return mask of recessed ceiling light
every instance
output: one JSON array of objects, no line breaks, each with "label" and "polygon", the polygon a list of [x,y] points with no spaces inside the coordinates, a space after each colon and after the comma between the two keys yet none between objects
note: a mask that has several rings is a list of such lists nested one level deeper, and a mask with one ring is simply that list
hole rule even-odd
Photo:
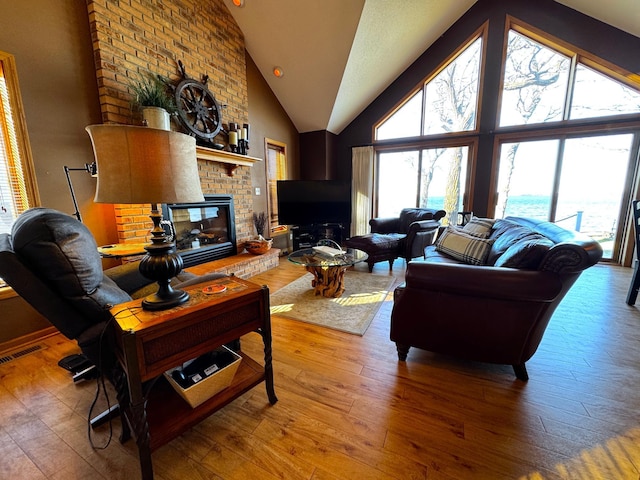
[{"label": "recessed ceiling light", "polygon": [[245,0],[232,0],[232,3],[237,7],[243,7],[245,2],[243,1]]},{"label": "recessed ceiling light", "polygon": [[284,70],[281,68],[283,67],[275,66],[273,69],[273,73],[276,77],[280,78],[283,77],[284,73]]}]

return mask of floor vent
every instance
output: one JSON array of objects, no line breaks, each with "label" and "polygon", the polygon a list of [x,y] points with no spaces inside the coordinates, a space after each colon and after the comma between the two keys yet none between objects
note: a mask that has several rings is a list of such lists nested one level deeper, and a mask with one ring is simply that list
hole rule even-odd
[{"label": "floor vent", "polygon": [[43,350],[44,346],[37,344],[39,345],[33,345],[17,351],[10,353],[11,354],[6,354],[0,357],[0,365],[22,357],[29,354],[33,353],[37,351]]}]

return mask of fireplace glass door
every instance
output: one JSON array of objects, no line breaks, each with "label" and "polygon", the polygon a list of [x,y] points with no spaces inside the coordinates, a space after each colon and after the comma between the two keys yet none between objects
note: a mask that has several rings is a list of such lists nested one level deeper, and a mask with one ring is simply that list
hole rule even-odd
[{"label": "fireplace glass door", "polygon": [[185,266],[190,266],[236,254],[235,237],[235,227],[232,195],[205,195],[205,201],[201,203],[177,204],[168,204],[164,206],[165,229],[169,235],[173,235],[178,253],[182,256]]}]

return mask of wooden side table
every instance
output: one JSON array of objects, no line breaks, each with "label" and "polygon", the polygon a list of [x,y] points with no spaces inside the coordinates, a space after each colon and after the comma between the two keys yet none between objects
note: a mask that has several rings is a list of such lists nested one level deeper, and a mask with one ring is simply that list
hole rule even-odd
[{"label": "wooden side table", "polygon": [[[142,479],[149,480],[153,478],[151,453],[258,384],[265,381],[268,398],[271,404],[277,403],[273,381],[271,335],[268,288],[234,277],[226,277],[185,289],[192,295],[188,302],[164,311],[142,311],[140,299],[121,304],[110,309],[115,321],[115,340],[117,357],[123,371],[116,382],[123,420],[122,442],[126,441],[133,432],[139,451]],[[264,367],[241,352],[242,360],[231,385],[195,408],[191,408],[173,389],[163,376],[163,372],[230,342],[249,332],[258,332],[262,337],[264,345]],[[213,284],[227,286],[223,293],[206,294],[203,287]]]},{"label": "wooden side table", "polygon": [[143,255],[147,252],[144,247],[150,245],[149,243],[120,243],[118,244],[114,244],[99,246],[97,250],[102,257],[107,258],[121,258],[131,256]]}]

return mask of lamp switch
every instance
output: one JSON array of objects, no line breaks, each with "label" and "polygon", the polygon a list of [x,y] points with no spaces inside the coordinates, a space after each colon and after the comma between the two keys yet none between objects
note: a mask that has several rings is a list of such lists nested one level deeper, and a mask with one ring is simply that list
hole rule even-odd
[{"label": "lamp switch", "polygon": [[261,188],[259,187],[255,187],[255,195],[261,195]]}]

